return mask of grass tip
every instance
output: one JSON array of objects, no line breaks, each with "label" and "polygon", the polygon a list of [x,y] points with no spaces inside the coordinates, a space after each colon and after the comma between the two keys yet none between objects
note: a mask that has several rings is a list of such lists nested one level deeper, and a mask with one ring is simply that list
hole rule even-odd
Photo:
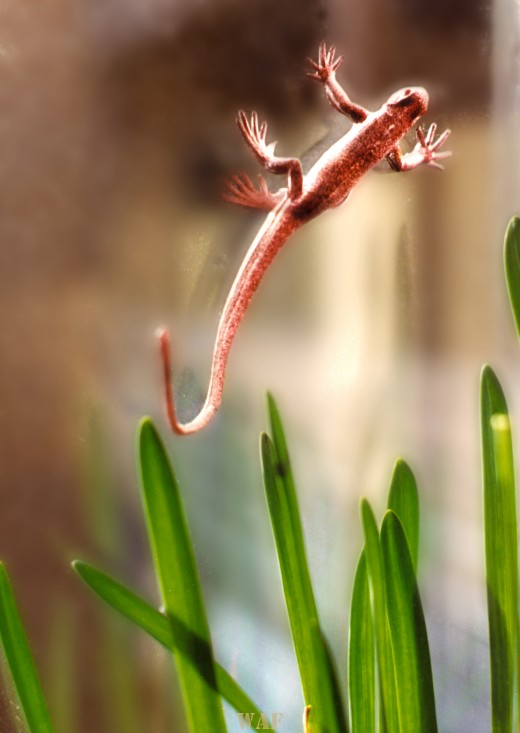
[{"label": "grass tip", "polygon": [[514,215],[510,220],[507,227],[506,232],[506,240],[511,234],[513,229],[517,228],[515,227],[520,227],[520,219],[518,216]]},{"label": "grass tip", "polygon": [[363,496],[360,500],[360,509],[361,519],[364,526],[366,521],[367,522],[375,521],[375,517],[374,512],[370,503],[367,498]]},{"label": "grass tip", "polygon": [[362,514],[367,513],[374,514],[372,506],[370,502],[367,497],[363,496],[362,496],[359,503],[361,512]]},{"label": "grass tip", "polygon": [[276,402],[272,392],[270,390],[266,390],[265,394],[265,398],[267,402],[269,408],[276,407]]},{"label": "grass tip", "polygon": [[400,457],[398,457],[395,461],[393,468],[393,474],[397,473],[396,472],[404,470],[404,471],[411,472],[411,469],[408,463],[404,458]]},{"label": "grass tip", "polygon": [[262,461],[262,465],[264,465],[267,458],[270,461],[274,461],[276,456],[276,450],[273,441],[266,431],[262,431],[260,434],[260,452]]},{"label": "grass tip", "polygon": [[151,417],[147,416],[143,416],[139,421],[138,426],[138,434],[141,435],[143,431],[151,429],[155,431],[155,426]]},{"label": "grass tip", "polygon": [[386,524],[397,522],[401,525],[401,520],[400,522],[399,518],[395,512],[391,509],[386,509],[385,513],[384,513],[382,521],[381,526],[382,527]]},{"label": "grass tip", "polygon": [[480,387],[481,391],[481,398],[483,401],[486,396],[495,413],[507,413],[507,405],[505,396],[500,382],[494,370],[488,365],[484,365],[481,372],[481,383]]},{"label": "grass tip", "polygon": [[261,431],[260,436],[260,443],[262,447],[265,445],[269,444],[272,442],[270,437],[266,431]]},{"label": "grass tip", "polygon": [[485,363],[482,367],[481,372],[481,381],[483,382],[488,379],[496,379],[496,375],[494,371],[490,365],[486,364]]},{"label": "grass tip", "polygon": [[488,364],[484,364],[481,368],[481,378],[485,378],[484,377],[487,373],[491,371],[492,373],[492,369]]}]

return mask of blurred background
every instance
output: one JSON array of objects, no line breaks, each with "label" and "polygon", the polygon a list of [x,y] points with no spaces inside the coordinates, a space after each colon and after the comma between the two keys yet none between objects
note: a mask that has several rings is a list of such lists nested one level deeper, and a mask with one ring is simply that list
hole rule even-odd
[{"label": "blurred background", "polygon": [[[283,730],[299,730],[303,705],[260,479],[257,433],[266,426],[263,395],[267,387],[277,396],[288,432],[321,617],[345,680],[350,589],[361,542],[357,503],[363,494],[382,512],[393,463],[402,455],[416,472],[423,504],[421,577],[433,658],[440,728],[448,733],[483,733],[490,728],[478,417],[478,371],[488,361],[498,371],[515,415],[520,415],[517,343],[507,303],[501,261],[502,238],[509,217],[520,210],[518,3],[505,0],[304,0],[103,0],[21,0],[0,5],[0,554],[10,572],[58,730],[64,733],[183,731],[182,715],[169,655],[98,603],[73,575],[68,562],[76,557],[93,561],[156,602],[157,594],[140,510],[133,437],[139,416],[152,414],[168,442],[185,497],[218,658],[267,712],[284,712]],[[376,110],[395,89],[421,84],[430,92],[429,122],[453,129],[444,173],[429,168],[398,176],[382,169],[368,174],[345,205],[305,226],[280,254],[255,297],[232,351],[222,409],[207,431],[189,438],[170,438],[162,412],[160,371],[153,334],[158,325],[168,325],[175,342],[176,382],[183,418],[194,416],[204,398],[218,316],[237,268],[263,216],[222,201],[223,180],[237,171],[259,172],[234,125],[237,109],[258,110],[281,154],[300,156],[306,170],[350,123],[328,107],[321,87],[305,78],[306,62],[325,38],[346,55],[338,77],[355,101]],[[11,690],[4,683],[0,697],[2,733],[23,730]],[[229,731],[238,730],[237,718],[229,713]],[[270,179],[273,190],[285,182]]]}]

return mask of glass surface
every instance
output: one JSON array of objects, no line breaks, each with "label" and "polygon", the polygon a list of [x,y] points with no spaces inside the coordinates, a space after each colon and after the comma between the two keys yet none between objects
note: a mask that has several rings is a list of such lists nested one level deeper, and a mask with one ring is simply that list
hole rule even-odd
[{"label": "glass surface", "polygon": [[[263,2],[152,0],[0,3],[0,306],[0,557],[9,568],[59,731],[182,731],[180,702],[167,655],[101,606],[67,569],[74,556],[89,559],[156,599],[140,506],[133,437],[139,416],[151,414],[171,449],[192,529],[218,659],[267,711],[284,713],[282,730],[299,730],[303,704],[260,476],[257,433],[266,427],[263,391],[273,391],[284,416],[299,491],[308,551],[321,616],[345,683],[348,613],[353,575],[362,542],[358,503],[365,494],[382,513],[394,459],[403,455],[417,474],[422,504],[420,577],[431,643],[440,729],[449,733],[483,733],[490,729],[478,407],[479,371],[485,362],[497,369],[514,416],[520,414],[518,351],[502,268],[502,238],[509,218],[520,211],[518,9],[517,4],[402,0]],[[175,384],[183,419],[195,415],[204,398],[219,313],[238,267],[264,215],[222,201],[223,180],[236,172],[260,173],[235,127],[236,110],[258,110],[280,155],[300,156],[305,171],[351,124],[328,105],[321,87],[305,77],[307,55],[314,57],[323,38],[346,56],[338,77],[355,102],[376,111],[396,88],[422,84],[431,94],[425,122],[453,129],[444,172],[428,168],[398,175],[383,164],[363,178],[346,203],[303,227],[280,252],[255,296],[232,348],[222,406],[213,423],[198,436],[170,438],[163,414],[161,375],[154,330],[166,324],[174,340]],[[16,730],[12,695],[2,692],[0,722],[3,733]],[[235,713],[227,710],[230,732],[239,729]],[[286,182],[268,175],[271,191]],[[408,151],[415,142],[411,132],[401,147]]]}]

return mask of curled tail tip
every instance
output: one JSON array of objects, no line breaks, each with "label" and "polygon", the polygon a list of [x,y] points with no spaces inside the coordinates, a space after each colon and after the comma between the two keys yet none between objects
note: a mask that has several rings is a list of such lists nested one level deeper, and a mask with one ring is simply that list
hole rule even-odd
[{"label": "curled tail tip", "polygon": [[211,421],[215,414],[220,400],[217,395],[217,402],[211,398],[211,391],[208,396],[204,405],[199,413],[194,419],[187,423],[181,423],[177,417],[173,390],[172,377],[172,370],[170,340],[169,334],[167,328],[161,328],[156,329],[156,336],[159,342],[159,349],[162,366],[163,376],[164,400],[165,410],[166,416],[171,429],[176,435],[189,435],[200,431]]},{"label": "curled tail tip", "polygon": [[159,342],[159,348],[163,371],[164,398],[164,402],[166,417],[172,432],[178,435],[187,435],[196,432],[204,427],[205,422],[196,419],[186,424],[180,423],[177,418],[173,391],[172,376],[171,372],[172,368],[171,362],[170,341],[168,330],[163,327],[156,329],[156,336]]},{"label": "curled tail tip", "polygon": [[196,418],[192,421],[188,423],[180,423],[177,419],[173,405],[167,403],[165,412],[168,422],[173,433],[180,436],[185,436],[194,434],[199,432],[207,425],[211,418],[201,420]]}]

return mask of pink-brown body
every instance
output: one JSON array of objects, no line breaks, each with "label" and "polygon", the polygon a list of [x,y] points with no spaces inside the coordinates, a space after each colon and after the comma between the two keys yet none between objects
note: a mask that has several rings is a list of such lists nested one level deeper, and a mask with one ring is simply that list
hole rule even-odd
[{"label": "pink-brown body", "polygon": [[246,142],[259,162],[270,172],[288,175],[288,188],[271,195],[264,180],[260,179],[260,190],[256,190],[247,176],[234,177],[228,185],[227,200],[241,205],[271,210],[250,246],[232,285],[221,315],[217,332],[207,397],[198,415],[188,423],[180,423],[176,415],[171,378],[171,366],[169,338],[165,330],[159,336],[164,375],[167,416],[172,430],[180,435],[198,432],[210,422],[221,402],[228,355],[238,327],[263,276],[277,253],[296,230],[311,219],[345,201],[356,184],[367,171],[386,158],[393,169],[398,171],[409,170],[423,163],[439,167],[438,160],[450,154],[437,152],[449,135],[448,130],[434,142],[436,126],[431,124],[426,136],[419,127],[417,131],[418,143],[411,153],[402,156],[397,143],[427,110],[428,96],[425,90],[419,87],[401,90],[392,95],[377,112],[371,113],[351,101],[335,79],[335,72],[342,59],[336,59],[333,47],[329,50],[322,44],[318,63],[310,61],[316,71],[309,75],[325,84],[327,95],[334,108],[350,117],[354,123],[348,133],[330,147],[304,177],[299,159],[274,157],[274,145],[267,145],[265,140],[267,129],[265,122],[260,127],[256,113],[252,114],[250,122],[243,112],[239,113],[238,124]]}]

